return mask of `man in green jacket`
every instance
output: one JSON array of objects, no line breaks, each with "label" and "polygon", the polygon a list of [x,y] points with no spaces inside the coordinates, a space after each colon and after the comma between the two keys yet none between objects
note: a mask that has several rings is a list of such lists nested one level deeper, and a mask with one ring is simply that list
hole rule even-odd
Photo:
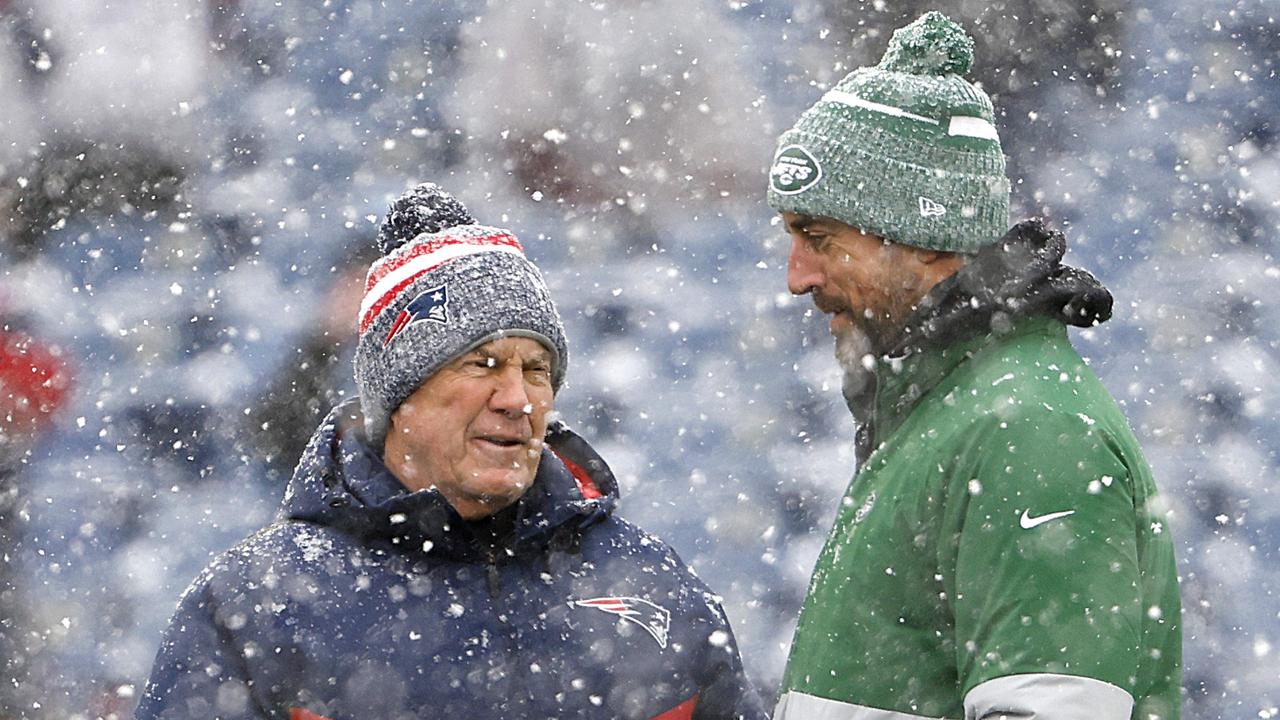
[{"label": "man in green jacket", "polygon": [[857,422],[858,466],[820,557],[796,629],[775,719],[906,720],[914,718],[1163,719],[1179,717],[1181,668],[1180,602],[1167,517],[1146,462],[1120,409],[1068,341],[1066,325],[1089,327],[1110,318],[1112,297],[1091,274],[1062,264],[1065,238],[1032,220],[1007,229],[1009,186],[990,99],[963,78],[972,61],[972,39],[946,17],[934,11],[896,32],[881,63],[849,73],[782,135],[771,171],[769,197],[792,239],[787,279],[790,292],[809,295],[830,320],[845,378],[844,395]]}]

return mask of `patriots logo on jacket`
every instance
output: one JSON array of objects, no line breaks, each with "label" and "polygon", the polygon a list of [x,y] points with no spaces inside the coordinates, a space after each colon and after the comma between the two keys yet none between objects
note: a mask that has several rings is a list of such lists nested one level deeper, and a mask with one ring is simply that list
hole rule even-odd
[{"label": "patriots logo on jacket", "polygon": [[384,342],[384,347],[388,346],[401,332],[414,323],[422,321],[434,322],[442,325],[448,323],[447,303],[448,301],[447,286],[443,285],[436,288],[427,290],[420,294],[405,307],[396,318]]},{"label": "patriots logo on jacket", "polygon": [[575,601],[573,605],[597,609],[620,617],[641,627],[648,632],[663,649],[667,648],[670,623],[670,611],[646,600],[632,597],[601,597]]}]

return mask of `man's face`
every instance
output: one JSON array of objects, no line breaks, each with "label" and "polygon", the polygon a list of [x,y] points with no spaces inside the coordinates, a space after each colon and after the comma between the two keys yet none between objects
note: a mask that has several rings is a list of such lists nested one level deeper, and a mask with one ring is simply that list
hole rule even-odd
[{"label": "man's face", "polygon": [[[915,305],[927,290],[908,247],[885,241],[834,219],[782,213],[782,219],[792,240],[787,273],[788,288],[795,295],[811,294],[818,309],[831,316],[830,328],[838,343],[865,345],[873,352],[882,353],[889,351]],[[864,342],[850,343],[851,336],[859,336]]]},{"label": "man's face", "polygon": [[547,416],[553,406],[552,353],[539,342],[525,337],[509,337],[491,341],[445,365],[425,382],[392,414],[383,456],[388,466],[407,488],[413,491],[435,487],[465,519],[483,518],[515,502],[531,485],[538,466],[547,426]]}]

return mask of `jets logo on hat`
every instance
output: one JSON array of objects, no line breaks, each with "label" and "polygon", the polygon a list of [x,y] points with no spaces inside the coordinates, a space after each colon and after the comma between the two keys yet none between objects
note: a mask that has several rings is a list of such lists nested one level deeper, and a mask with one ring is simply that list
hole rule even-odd
[{"label": "jets logo on hat", "polygon": [[443,285],[425,291],[419,295],[406,306],[396,318],[384,342],[384,347],[388,346],[404,329],[417,322],[426,321],[437,323],[443,325],[448,323],[447,301],[448,303],[447,287]]},{"label": "jets logo on hat", "polygon": [[627,621],[643,628],[664,650],[667,646],[670,621],[670,614],[667,609],[642,599],[631,597],[602,597],[576,601],[572,604],[581,607],[592,608],[616,615]]},{"label": "jets logo on hat", "polygon": [[770,174],[770,183],[773,190],[781,195],[791,195],[801,193],[816,184],[822,176],[822,171],[817,159],[802,146],[793,144],[782,148],[776,156]]},{"label": "jets logo on hat", "polygon": [[927,197],[921,196],[918,198],[920,215],[927,218],[932,217],[941,217],[945,215],[947,211],[945,206]]}]

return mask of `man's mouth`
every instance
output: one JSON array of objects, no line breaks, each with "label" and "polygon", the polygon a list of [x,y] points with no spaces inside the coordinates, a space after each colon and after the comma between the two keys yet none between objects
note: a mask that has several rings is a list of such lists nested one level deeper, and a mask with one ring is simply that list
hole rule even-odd
[{"label": "man's mouth", "polygon": [[854,317],[851,310],[842,302],[825,296],[814,293],[812,299],[818,310],[830,316],[830,333],[835,334],[846,331],[854,325]]},{"label": "man's mouth", "polygon": [[820,312],[830,315],[834,315],[851,312],[847,304],[840,299],[822,294],[815,290],[811,294],[811,298],[814,304]]},{"label": "man's mouth", "polygon": [[819,311],[825,314],[836,314],[845,310],[843,306],[837,303],[829,301],[822,297],[815,295],[813,298],[814,305]]},{"label": "man's mouth", "polygon": [[523,446],[525,443],[524,439],[509,436],[493,435],[481,435],[476,439],[489,444],[504,448],[511,448]]}]

